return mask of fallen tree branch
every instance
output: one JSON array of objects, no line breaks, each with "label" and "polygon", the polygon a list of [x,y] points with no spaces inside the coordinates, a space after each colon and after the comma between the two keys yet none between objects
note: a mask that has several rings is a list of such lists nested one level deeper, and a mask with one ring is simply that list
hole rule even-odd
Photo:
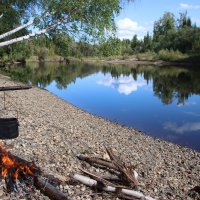
[{"label": "fallen tree branch", "polygon": [[106,186],[110,184],[112,186],[116,187],[116,185],[100,177],[85,170],[80,168],[80,170],[84,173],[88,175],[94,179],[99,182],[102,182],[105,186],[106,184]]},{"label": "fallen tree branch", "polygon": [[81,155],[77,155],[77,159],[78,158],[83,161],[85,161],[91,164],[92,165],[96,164],[102,166],[106,167],[110,169],[113,169],[121,173],[121,174],[124,180],[125,178],[127,183],[127,180],[133,188],[134,187],[137,185],[138,185],[137,178],[138,178],[138,174],[133,168],[130,164],[129,166],[126,165],[111,152],[108,150],[111,155],[111,161],[103,160],[105,159],[96,158],[92,158]]},{"label": "fallen tree branch", "polygon": [[81,155],[77,155],[77,158],[83,161],[85,161],[91,164],[92,164],[96,163],[95,164],[104,166],[111,169],[118,170],[118,169],[114,164],[109,161],[104,160],[99,158],[94,158],[94,157],[92,158]]},{"label": "fallen tree branch", "polygon": [[108,181],[121,182],[121,179],[117,176],[113,175],[109,175],[105,176],[107,175],[104,175],[100,176],[101,178],[107,180]]},{"label": "fallen tree branch", "polygon": [[[75,180],[80,182],[85,185],[92,187],[97,187],[98,182],[95,180],[82,175],[76,174],[72,176],[73,180],[74,178]],[[120,191],[122,194],[130,196],[135,198],[147,200],[155,200],[155,199],[144,195],[143,193],[137,191],[126,189],[120,189]],[[119,193],[117,192],[119,192],[119,188],[116,188],[112,186],[103,186],[102,189],[103,190],[107,192]]]},{"label": "fallen tree branch", "polygon": [[47,32],[47,29],[43,29],[41,30],[34,32],[36,33],[31,33],[27,35],[20,37],[16,38],[3,42],[0,43],[0,47],[6,46],[12,44],[25,40],[29,40],[31,37],[35,37],[35,36],[43,34]]},{"label": "fallen tree branch", "polygon": [[129,182],[130,184],[133,188],[138,185],[137,177],[136,173],[134,169],[135,167],[129,164],[124,163],[122,160],[113,153],[112,149],[108,148],[106,148],[108,154],[112,162],[118,169],[122,176],[122,178]]},{"label": "fallen tree branch", "polygon": [[31,86],[6,86],[4,87],[0,87],[0,91],[6,91],[19,90],[23,90],[30,89],[33,87]]},{"label": "fallen tree branch", "polygon": [[46,179],[46,180],[40,177],[35,177],[34,182],[35,187],[40,190],[43,194],[49,197],[50,199],[55,200],[66,200],[68,199],[66,195],[59,190],[49,183],[48,184],[48,179]]},{"label": "fallen tree branch", "polygon": [[[29,22],[14,29],[10,31],[0,35],[0,39],[2,39],[11,35],[23,29],[32,25],[33,23],[33,21]],[[0,16],[0,17],[1,18],[3,15]]]}]

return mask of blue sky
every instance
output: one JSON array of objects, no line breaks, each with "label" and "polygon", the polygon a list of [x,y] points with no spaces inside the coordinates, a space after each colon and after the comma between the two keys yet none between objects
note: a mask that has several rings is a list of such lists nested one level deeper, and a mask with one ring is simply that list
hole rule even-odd
[{"label": "blue sky", "polygon": [[116,18],[116,23],[118,27],[118,32],[117,34],[119,38],[124,39],[122,38],[127,38],[131,39],[134,34],[137,34],[139,38],[141,38],[148,32],[152,33],[153,27],[153,23],[161,17],[162,17],[164,13],[168,11],[174,13],[176,18],[179,17],[179,13],[187,11],[188,15],[192,20],[192,22],[198,24],[196,25],[200,26],[200,0],[135,0],[135,2],[129,3],[124,5],[124,9],[122,10],[120,15]]}]

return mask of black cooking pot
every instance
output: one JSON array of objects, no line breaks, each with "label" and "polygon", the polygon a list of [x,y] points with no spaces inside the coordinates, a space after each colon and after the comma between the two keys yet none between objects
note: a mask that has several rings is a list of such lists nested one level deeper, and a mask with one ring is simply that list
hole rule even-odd
[{"label": "black cooking pot", "polygon": [[18,119],[16,118],[0,118],[0,139],[12,139],[18,137],[19,133],[18,126],[19,126]]}]

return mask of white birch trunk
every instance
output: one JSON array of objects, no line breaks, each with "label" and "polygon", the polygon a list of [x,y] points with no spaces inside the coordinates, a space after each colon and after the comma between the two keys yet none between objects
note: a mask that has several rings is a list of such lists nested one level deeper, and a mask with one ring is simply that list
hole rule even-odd
[{"label": "white birch trunk", "polygon": [[[97,185],[97,181],[95,180],[82,175],[76,174],[72,177],[76,180],[81,182],[81,183],[91,187]],[[137,198],[143,198],[145,200],[155,200],[155,199],[144,195],[143,193],[137,191],[126,189],[121,189],[121,193]],[[103,190],[109,192],[115,192],[118,190],[114,187],[110,186],[107,186],[103,187]]]},{"label": "white birch trunk", "polygon": [[3,15],[2,13],[0,16],[0,20],[3,16]]},{"label": "white birch trunk", "polygon": [[0,42],[0,47],[6,46],[12,44],[25,40],[29,40],[31,37],[35,37],[35,36],[43,34],[47,32],[47,30],[45,29],[38,31],[34,33],[29,34],[24,36],[12,39],[4,42]]},{"label": "white birch trunk", "polygon": [[[18,27],[8,32],[1,35],[0,34],[0,39],[2,39],[15,33],[22,29],[23,29],[32,25],[33,23],[33,21],[29,22],[28,23]],[[2,14],[0,17],[1,19]]]}]

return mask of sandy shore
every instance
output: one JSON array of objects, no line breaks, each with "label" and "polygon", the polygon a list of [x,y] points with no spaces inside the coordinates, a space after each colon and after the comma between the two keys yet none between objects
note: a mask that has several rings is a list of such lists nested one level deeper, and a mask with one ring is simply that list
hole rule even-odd
[{"label": "sandy shore", "polygon": [[147,65],[164,66],[199,66],[200,64],[197,62],[185,62],[167,61],[159,60],[155,61],[141,60],[131,59],[123,60],[115,59],[117,60],[105,61],[106,60],[102,61],[101,62],[105,63],[114,64],[119,65],[117,64],[128,65],[132,65],[130,66],[137,65]]},{"label": "sandy shore", "polygon": [[[20,136],[15,139],[6,141],[6,144],[12,146],[11,152],[27,160],[35,162],[43,171],[50,173],[55,173],[66,177],[73,172],[79,172],[80,162],[76,157],[77,154],[97,155],[102,157],[105,153],[104,145],[110,147],[117,151],[125,160],[137,165],[136,170],[139,174],[140,191],[157,199],[199,199],[199,194],[195,193],[188,195],[190,190],[196,186],[200,186],[200,153],[176,145],[152,138],[134,130],[92,115],[77,108],[45,90],[34,87],[33,89],[22,91],[17,91],[7,92],[6,106],[10,109],[19,109]],[[94,199],[91,190],[81,185],[72,186],[64,184],[59,188],[74,199]],[[25,196],[23,193],[19,194],[14,194],[15,199],[48,199],[35,189]],[[0,86],[20,84],[12,81],[7,77],[0,75]],[[3,190],[4,182],[1,180],[0,189],[0,199],[11,199],[11,197],[5,195]],[[97,199],[112,199],[108,196],[98,196]],[[3,103],[3,93],[0,93],[1,101]],[[15,115],[11,111],[10,115]]]}]

